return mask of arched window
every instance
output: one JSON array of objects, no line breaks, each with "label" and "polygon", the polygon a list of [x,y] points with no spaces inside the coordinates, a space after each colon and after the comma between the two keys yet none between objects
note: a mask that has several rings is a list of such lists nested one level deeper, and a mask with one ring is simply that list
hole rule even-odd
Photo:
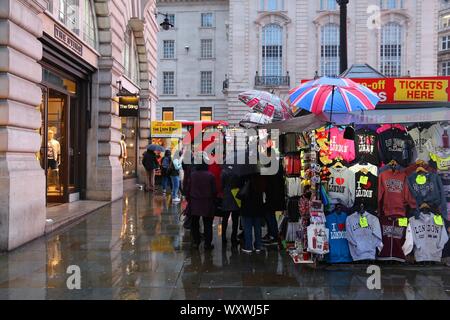
[{"label": "arched window", "polygon": [[321,76],[334,76],[338,75],[339,71],[339,25],[329,23],[321,27],[321,42],[320,55],[321,59],[320,64]]},{"label": "arched window", "polygon": [[282,45],[283,41],[282,36],[282,27],[276,24],[269,24],[264,27],[262,31],[262,75],[268,79],[267,77],[273,77],[274,81],[279,81],[280,77],[282,74]]},{"label": "arched window", "polygon": [[402,26],[397,23],[391,22],[384,25],[381,30],[380,58],[380,71],[385,75],[391,77],[400,76],[402,71],[401,65],[402,59],[402,32],[403,34]]},{"label": "arched window", "polygon": [[123,64],[125,71],[125,75],[137,85],[139,85],[140,78],[139,69],[139,59],[135,39],[131,31],[128,31],[125,36],[125,44],[123,54]]}]

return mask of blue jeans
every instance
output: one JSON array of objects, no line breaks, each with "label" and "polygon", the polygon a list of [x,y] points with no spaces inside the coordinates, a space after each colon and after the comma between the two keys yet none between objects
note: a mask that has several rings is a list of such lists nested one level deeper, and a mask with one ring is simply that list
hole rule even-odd
[{"label": "blue jeans", "polygon": [[262,233],[261,226],[261,217],[257,217],[241,216],[242,221],[244,226],[244,246],[246,250],[253,250],[253,231],[255,238],[255,249],[261,249],[262,246],[261,241],[262,238],[261,233]]},{"label": "blue jeans", "polygon": [[172,184],[172,199],[178,198],[178,193],[180,185],[180,177],[178,176],[170,176],[170,177]]},{"label": "blue jeans", "polygon": [[163,190],[167,190],[167,188],[169,184],[170,177],[167,175],[163,175],[162,178],[162,183],[161,181],[162,188]]},{"label": "blue jeans", "polygon": [[273,211],[267,210],[265,214],[265,217],[267,224],[268,233],[272,238],[277,239],[278,239],[278,234],[279,234],[277,221],[276,219],[275,212]]}]

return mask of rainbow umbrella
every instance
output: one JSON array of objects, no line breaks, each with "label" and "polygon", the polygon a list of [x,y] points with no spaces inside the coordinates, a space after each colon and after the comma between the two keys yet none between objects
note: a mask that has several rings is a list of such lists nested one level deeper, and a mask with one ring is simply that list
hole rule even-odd
[{"label": "rainbow umbrella", "polygon": [[309,81],[298,86],[290,90],[289,95],[289,99],[292,106],[317,114],[325,112],[331,112],[330,119],[333,112],[340,113],[349,113],[355,111],[375,109],[376,105],[380,100],[376,93],[366,87],[346,78],[339,78],[321,77],[321,78]]}]

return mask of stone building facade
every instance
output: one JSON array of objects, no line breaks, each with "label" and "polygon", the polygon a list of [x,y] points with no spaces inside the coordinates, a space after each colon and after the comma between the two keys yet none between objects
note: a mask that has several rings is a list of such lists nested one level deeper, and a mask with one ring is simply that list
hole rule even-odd
[{"label": "stone building facade", "polygon": [[[124,186],[143,178],[139,168],[140,156],[148,143],[151,119],[155,117],[156,91],[156,34],[159,28],[155,18],[155,2],[151,0],[112,1],[108,0],[2,0],[0,4],[0,229],[0,250],[11,250],[45,233],[47,204],[87,200],[113,201],[122,197]],[[119,106],[124,102],[117,95],[124,92],[131,93],[137,102],[137,112],[133,121],[136,127],[130,127],[120,116]],[[133,158],[133,180],[124,180],[124,156],[128,151],[128,159]],[[134,134],[132,143],[125,143],[124,127]]]},{"label": "stone building facade", "polygon": [[[226,103],[226,112],[221,111],[218,118],[236,124],[248,109],[237,100],[237,93],[253,88],[273,91],[286,99],[289,89],[304,79],[312,78],[316,75],[337,75],[339,71],[339,7],[334,0],[232,0],[220,1],[195,0],[157,0],[157,6],[159,11],[183,17],[176,25],[175,30],[171,31],[174,39],[184,30],[189,30],[191,39],[201,39],[197,13],[189,13],[193,6],[200,7],[203,13],[214,10],[217,6],[227,9],[226,17],[215,21],[216,33],[222,28],[226,41],[220,48],[223,55],[217,56],[210,69],[224,70],[228,78],[224,92]],[[348,65],[366,63],[388,76],[432,76],[437,74],[437,23],[439,7],[437,0],[427,1],[399,0],[350,0],[348,7]],[[174,107],[175,119],[178,113],[185,115],[189,113],[186,101],[186,93],[181,84],[184,80],[175,77],[174,81],[179,88],[170,100],[162,95],[158,107],[158,119],[162,116],[161,112],[163,107]],[[186,68],[198,68],[198,64],[188,64],[183,60],[185,43],[181,43],[172,65],[165,64],[159,59],[165,71],[172,69],[180,76],[186,73]],[[193,108],[191,115],[193,120],[199,120],[198,112]],[[211,99],[222,98],[222,92],[217,92]],[[158,83],[158,92],[162,92],[164,83]],[[158,40],[160,51],[163,39],[161,35]],[[200,73],[193,77],[197,84]],[[158,70],[158,75],[162,77],[162,70]]]},{"label": "stone building facade", "polygon": [[437,66],[439,75],[446,76],[450,76],[450,1],[440,0],[439,3],[439,10],[438,33],[438,43],[437,47],[438,53],[438,64]]}]

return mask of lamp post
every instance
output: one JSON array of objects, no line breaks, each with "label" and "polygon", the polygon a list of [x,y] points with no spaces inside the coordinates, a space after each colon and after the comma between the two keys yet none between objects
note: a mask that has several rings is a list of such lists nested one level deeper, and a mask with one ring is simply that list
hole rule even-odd
[{"label": "lamp post", "polygon": [[159,14],[165,17],[163,21],[160,25],[162,29],[166,31],[175,26],[169,22],[168,13],[162,14],[164,13],[156,12],[155,14],[155,18],[157,18]]},{"label": "lamp post", "polygon": [[338,4],[340,7],[340,71],[341,75],[345,70],[347,70],[348,65],[347,58],[347,5],[349,2],[349,0],[336,0]]}]

